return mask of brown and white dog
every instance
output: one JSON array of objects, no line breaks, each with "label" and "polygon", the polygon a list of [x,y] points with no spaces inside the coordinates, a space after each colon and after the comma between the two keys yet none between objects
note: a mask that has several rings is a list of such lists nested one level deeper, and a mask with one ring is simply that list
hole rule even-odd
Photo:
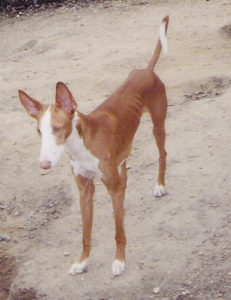
[{"label": "brown and white dog", "polygon": [[[72,170],[79,189],[82,218],[83,240],[83,247],[82,254],[78,262],[74,263],[69,270],[70,274],[80,273],[86,270],[91,248],[91,241],[93,210],[93,196],[95,189],[93,181],[95,176],[99,176],[105,185],[112,199],[115,220],[116,236],[116,255],[112,265],[112,275],[120,275],[125,269],[125,255],[126,239],[124,227],[124,204],[127,176],[126,159],[130,152],[134,135],[138,127],[142,114],[145,110],[150,113],[154,128],[153,132],[155,137],[159,152],[159,173],[158,182],[154,191],[154,196],[163,196],[165,192],[166,153],[165,148],[165,123],[167,108],[167,99],[165,91],[165,86],[153,70],[158,59],[162,48],[167,51],[166,33],[170,17],[166,16],[160,26],[159,39],[152,58],[146,69],[132,71],[122,86],[92,112],[86,115],[77,110],[77,104],[67,86],[62,82],[57,83],[55,104],[45,105],[27,95],[24,91],[19,90],[19,98],[29,115],[37,120],[37,129],[41,139],[40,168],[47,169],[57,166],[64,152],[70,153]],[[117,169],[121,165],[121,172]]]}]

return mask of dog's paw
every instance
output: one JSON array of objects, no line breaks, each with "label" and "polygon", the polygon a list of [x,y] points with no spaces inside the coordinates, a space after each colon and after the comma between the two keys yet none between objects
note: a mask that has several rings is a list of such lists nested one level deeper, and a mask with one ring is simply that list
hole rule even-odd
[{"label": "dog's paw", "polygon": [[75,263],[71,266],[69,270],[69,274],[73,275],[83,273],[87,268],[88,263],[88,259],[85,259],[83,262],[79,263]]},{"label": "dog's paw", "polygon": [[113,262],[112,267],[112,272],[113,276],[118,276],[120,275],[124,272],[125,268],[125,262],[121,261],[117,259],[116,258]]},{"label": "dog's paw", "polygon": [[154,196],[156,197],[160,197],[166,194],[165,187],[163,185],[157,184],[154,191]]}]

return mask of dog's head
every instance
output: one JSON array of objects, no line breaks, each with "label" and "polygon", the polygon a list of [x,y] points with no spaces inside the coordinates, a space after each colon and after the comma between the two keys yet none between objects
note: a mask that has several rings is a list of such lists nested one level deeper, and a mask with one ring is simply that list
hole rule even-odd
[{"label": "dog's head", "polygon": [[72,122],[75,112],[77,108],[77,104],[74,99],[71,93],[65,84],[59,81],[56,86],[56,95],[55,104],[45,105],[27,95],[24,91],[19,90],[19,97],[22,104],[30,116],[37,120],[37,130],[41,138],[40,163],[40,167],[44,169],[48,169],[58,164],[64,151],[67,138],[69,137],[72,131]]}]

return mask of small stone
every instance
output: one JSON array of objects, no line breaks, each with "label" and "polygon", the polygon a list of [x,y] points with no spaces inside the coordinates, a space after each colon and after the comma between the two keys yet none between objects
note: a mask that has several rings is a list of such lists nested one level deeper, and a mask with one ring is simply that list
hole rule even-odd
[{"label": "small stone", "polygon": [[10,241],[10,239],[11,239],[9,235],[5,234],[0,234],[0,241]]},{"label": "small stone", "polygon": [[69,252],[65,251],[64,254],[64,256],[69,256],[70,255]]},{"label": "small stone", "polygon": [[177,212],[178,211],[174,210],[169,213],[173,216],[177,214]]},{"label": "small stone", "polygon": [[184,296],[186,296],[190,294],[191,293],[187,290],[184,290],[181,294]]},{"label": "small stone", "polygon": [[35,214],[35,212],[34,211],[30,211],[29,216],[28,214],[28,218],[33,218]]},{"label": "small stone", "polygon": [[153,290],[154,294],[158,294],[160,292],[160,288],[159,287],[155,287]]}]

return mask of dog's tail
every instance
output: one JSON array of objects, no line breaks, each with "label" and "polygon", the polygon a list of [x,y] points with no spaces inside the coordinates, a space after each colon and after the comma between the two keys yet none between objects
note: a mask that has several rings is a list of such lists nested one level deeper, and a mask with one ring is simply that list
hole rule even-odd
[{"label": "dog's tail", "polygon": [[160,26],[159,33],[159,39],[157,44],[152,58],[148,65],[147,69],[149,70],[153,70],[159,58],[162,48],[163,48],[164,53],[167,54],[167,43],[166,34],[168,26],[169,20],[169,16],[165,16],[162,21]]}]

